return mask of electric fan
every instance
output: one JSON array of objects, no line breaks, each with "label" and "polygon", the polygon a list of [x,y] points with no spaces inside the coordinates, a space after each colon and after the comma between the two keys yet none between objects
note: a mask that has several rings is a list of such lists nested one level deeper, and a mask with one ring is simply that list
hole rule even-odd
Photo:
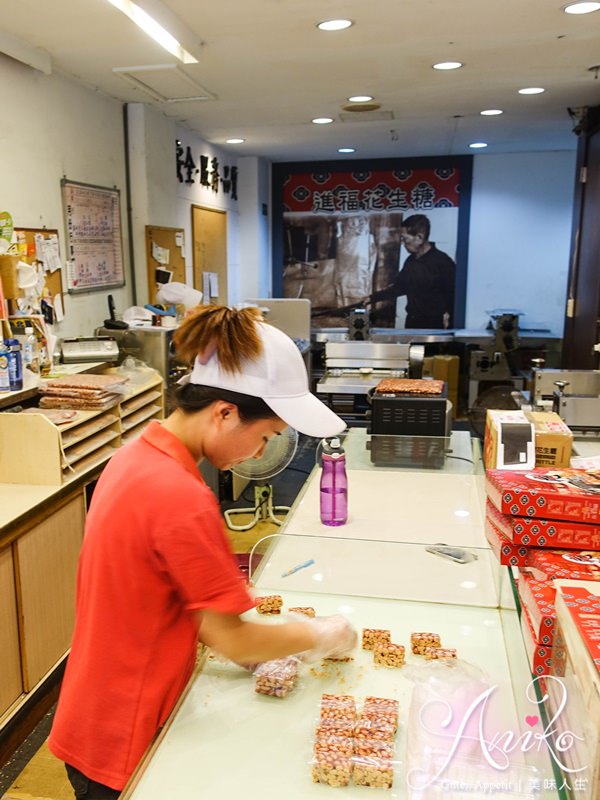
[{"label": "electric fan", "polygon": [[[291,509],[287,506],[273,506],[272,487],[267,481],[282,471],[288,466],[295,454],[298,441],[298,434],[295,429],[288,427],[280,434],[269,439],[262,456],[257,459],[251,458],[232,467],[231,471],[239,477],[255,481],[254,491],[255,505],[250,508],[237,508],[226,510],[224,514],[228,525],[231,530],[242,531],[250,530],[260,520],[269,520],[277,525],[281,525],[282,521],[275,516],[275,512],[286,513]],[[238,525],[233,523],[232,519],[236,514],[254,514],[253,519],[247,524]]]}]

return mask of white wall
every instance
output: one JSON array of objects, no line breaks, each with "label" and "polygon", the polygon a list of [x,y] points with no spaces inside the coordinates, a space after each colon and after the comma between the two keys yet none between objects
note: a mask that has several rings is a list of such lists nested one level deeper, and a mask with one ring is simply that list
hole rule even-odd
[{"label": "white wall", "polygon": [[[124,264],[127,275],[129,269],[123,141],[122,104],[56,74],[44,75],[4,55],[0,55],[0,74],[3,108],[0,126],[0,150],[2,209],[11,213],[16,227],[58,229],[61,257],[64,264],[65,254],[64,222],[60,182],[63,176],[75,181],[120,189]],[[105,292],[69,295],[66,290],[66,277],[63,271],[64,304],[65,320],[55,326],[55,333],[61,337],[90,332],[109,316]],[[130,280],[124,288],[111,290],[118,311],[130,304]]]},{"label": "white wall", "polygon": [[523,153],[508,155],[479,155],[475,157],[471,203],[466,318],[466,328],[480,328],[487,324],[489,317],[485,312],[495,308],[517,309],[526,313],[520,320],[521,327],[548,327],[555,333],[562,336],[563,331],[569,258],[576,154],[574,150],[565,152]]}]

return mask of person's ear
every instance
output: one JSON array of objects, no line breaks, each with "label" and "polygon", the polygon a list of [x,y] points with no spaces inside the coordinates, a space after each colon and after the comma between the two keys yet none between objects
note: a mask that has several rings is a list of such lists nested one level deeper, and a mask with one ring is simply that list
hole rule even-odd
[{"label": "person's ear", "polygon": [[236,425],[239,421],[239,413],[236,405],[235,404],[222,401],[216,401],[213,411],[213,418],[218,427],[232,422]]}]

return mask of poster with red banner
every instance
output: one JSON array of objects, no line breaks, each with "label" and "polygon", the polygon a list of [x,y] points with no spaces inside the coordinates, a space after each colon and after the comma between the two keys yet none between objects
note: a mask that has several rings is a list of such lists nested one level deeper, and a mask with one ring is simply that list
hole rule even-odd
[{"label": "poster with red banner", "polygon": [[273,166],[274,230],[274,295],[311,300],[313,327],[344,327],[348,316],[359,307],[367,309],[372,327],[445,329],[464,325],[468,215],[472,164],[470,156],[452,159],[374,160],[369,162],[282,164]]}]

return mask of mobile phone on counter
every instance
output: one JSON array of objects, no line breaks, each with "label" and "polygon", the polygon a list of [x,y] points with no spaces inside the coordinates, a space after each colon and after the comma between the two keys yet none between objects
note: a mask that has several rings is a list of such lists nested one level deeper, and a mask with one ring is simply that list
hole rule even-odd
[{"label": "mobile phone on counter", "polygon": [[477,560],[478,556],[464,549],[447,545],[442,543],[437,543],[437,544],[426,547],[426,551],[433,554],[452,561],[456,563],[465,564]]}]

